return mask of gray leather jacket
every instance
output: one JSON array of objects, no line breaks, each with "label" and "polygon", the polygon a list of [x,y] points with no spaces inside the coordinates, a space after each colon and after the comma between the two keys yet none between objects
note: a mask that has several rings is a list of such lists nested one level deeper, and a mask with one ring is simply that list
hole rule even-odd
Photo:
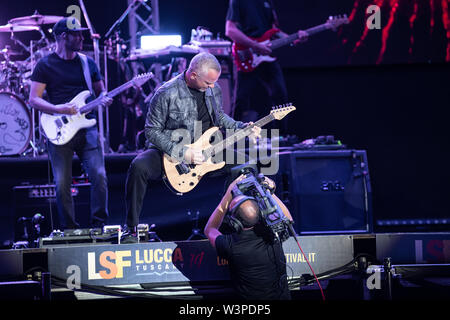
[{"label": "gray leather jacket", "polygon": [[[176,154],[172,152],[173,148],[180,143],[180,139],[173,135],[175,129],[183,129],[190,134],[191,141],[184,140],[181,144],[192,143],[195,136],[199,134],[197,128],[194,133],[194,128],[198,117],[196,101],[190,92],[184,79],[184,72],[164,84],[157,90],[151,100],[145,124],[146,145],[148,148],[155,147],[167,154],[173,156],[179,160],[183,158],[182,150]],[[224,113],[222,107],[222,91],[219,85],[216,83],[213,89],[209,88],[206,92],[206,104],[214,126],[227,129],[239,129],[245,127],[244,123],[240,121],[236,121]]]}]

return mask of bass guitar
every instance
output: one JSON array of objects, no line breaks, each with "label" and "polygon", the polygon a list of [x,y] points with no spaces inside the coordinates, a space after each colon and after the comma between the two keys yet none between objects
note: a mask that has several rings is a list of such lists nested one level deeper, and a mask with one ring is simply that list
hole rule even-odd
[{"label": "bass guitar", "polygon": [[[268,55],[261,55],[256,53],[250,48],[237,43],[233,43],[232,50],[234,61],[238,71],[248,72],[252,71],[263,62],[272,62],[276,60],[275,57]],[[281,30],[273,28],[267,31],[259,38],[250,38],[258,42],[266,44],[273,50],[292,43],[298,39],[298,33],[294,33],[288,36],[271,40],[273,36]],[[331,17],[323,24],[304,30],[310,36],[326,30],[333,29],[333,30],[343,24],[347,24],[350,22],[345,14],[343,17],[337,16]]]}]

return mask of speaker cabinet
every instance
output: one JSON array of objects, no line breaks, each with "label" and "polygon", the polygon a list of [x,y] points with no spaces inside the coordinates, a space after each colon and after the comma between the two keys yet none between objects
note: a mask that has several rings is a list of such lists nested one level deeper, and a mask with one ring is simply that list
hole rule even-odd
[{"label": "speaker cabinet", "polygon": [[[13,206],[15,222],[15,241],[24,240],[31,229],[31,224],[33,216],[38,213],[44,217],[41,223],[41,235],[49,235],[53,229],[61,229],[56,202],[56,186],[50,185],[26,185],[13,187]],[[81,227],[89,227],[90,213],[90,183],[80,183],[71,185],[71,191],[73,199],[76,219]]]},{"label": "speaker cabinet", "polygon": [[276,178],[278,196],[285,202],[290,210],[295,222],[294,227],[298,234],[365,233],[372,232],[371,189],[366,152],[351,150],[328,150],[326,151],[303,151],[287,152],[280,154],[280,170]]},{"label": "speaker cabinet", "polygon": [[219,86],[221,87],[222,91],[223,107],[224,113],[231,116],[232,115],[233,97],[233,92],[232,81],[231,76],[226,75],[222,75],[218,80]]}]

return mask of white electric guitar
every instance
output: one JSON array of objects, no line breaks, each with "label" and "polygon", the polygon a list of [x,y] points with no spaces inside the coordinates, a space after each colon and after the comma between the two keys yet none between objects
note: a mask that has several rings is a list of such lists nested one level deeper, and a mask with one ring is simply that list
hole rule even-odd
[{"label": "white electric guitar", "polygon": [[[101,98],[97,98],[86,104],[86,100],[91,94],[89,90],[86,90],[81,92],[69,102],[75,104],[78,108],[79,112],[74,115],[53,114],[42,113],[40,120],[41,126],[46,136],[50,142],[56,145],[62,145],[68,143],[80,129],[91,127],[96,124],[96,119],[87,119],[85,115],[100,105]],[[131,80],[107,93],[106,96],[112,98],[117,95],[126,90],[132,86],[140,86],[153,77],[153,73],[148,73],[144,74],[138,75]]]}]

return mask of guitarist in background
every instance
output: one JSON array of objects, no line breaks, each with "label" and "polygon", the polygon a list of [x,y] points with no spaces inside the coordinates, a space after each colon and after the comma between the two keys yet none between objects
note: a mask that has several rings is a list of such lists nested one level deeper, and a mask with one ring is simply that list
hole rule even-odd
[{"label": "guitarist in background", "polygon": [[[77,107],[72,103],[68,103],[80,92],[88,89],[83,70],[82,61],[78,53],[82,48],[84,38],[82,32],[88,28],[82,28],[79,22],[74,17],[62,19],[54,25],[53,30],[57,46],[56,51],[40,60],[33,71],[29,101],[32,107],[40,111],[51,114],[63,114],[72,115],[78,112]],[[56,145],[48,141],[47,145],[49,158],[51,162],[56,186],[56,196],[58,211],[61,221],[61,228],[78,228],[79,226],[75,218],[74,207],[71,191],[72,173],[72,159],[75,151],[78,155],[88,175],[91,185],[91,223],[93,227],[101,227],[105,223],[108,216],[107,202],[108,198],[107,180],[104,163],[104,159],[101,149],[96,126],[79,130],[76,134],[68,143],[61,145]],[[106,106],[112,104],[112,99],[107,98],[101,75],[97,66],[92,59],[87,58],[90,73],[92,81],[92,87],[96,96],[103,96],[101,105]],[[46,91],[48,101],[43,99],[44,90]]]},{"label": "guitarist in background", "polygon": [[[149,181],[162,179],[163,172],[162,157],[164,153],[180,161],[191,164],[202,164],[205,160],[201,149],[181,147],[182,142],[174,140],[173,133],[180,132],[176,129],[184,129],[189,133],[192,140],[198,131],[202,133],[214,126],[222,128],[238,130],[247,126],[247,124],[233,119],[224,113],[222,107],[222,92],[217,83],[221,73],[221,65],[212,54],[202,52],[193,57],[187,70],[159,87],[150,101],[145,127],[146,143],[147,150],[139,154],[131,163],[127,174],[125,195],[127,212],[123,243],[138,242],[137,227]],[[254,139],[260,135],[260,128],[255,126],[252,130]],[[225,170],[229,169],[234,164],[226,164]]]},{"label": "guitarist in background", "polygon": [[[288,102],[288,96],[284,77],[279,63],[276,60],[272,62],[263,62],[254,70],[250,72],[238,71],[236,92],[235,97],[235,114],[236,118],[246,122],[258,119],[264,113],[259,110],[252,110],[251,108],[257,106],[267,106],[269,100],[271,105],[279,105]],[[271,47],[252,39],[261,37],[265,32],[273,28],[279,29],[276,14],[271,0],[230,0],[229,6],[226,18],[225,35],[235,42],[252,49],[255,53],[263,55],[270,55],[272,52]],[[293,44],[306,41],[308,36],[306,32],[302,31],[298,31],[298,39]],[[274,36],[279,37],[284,37],[288,35],[281,31]],[[286,129],[284,124],[281,133],[286,135]]]}]

